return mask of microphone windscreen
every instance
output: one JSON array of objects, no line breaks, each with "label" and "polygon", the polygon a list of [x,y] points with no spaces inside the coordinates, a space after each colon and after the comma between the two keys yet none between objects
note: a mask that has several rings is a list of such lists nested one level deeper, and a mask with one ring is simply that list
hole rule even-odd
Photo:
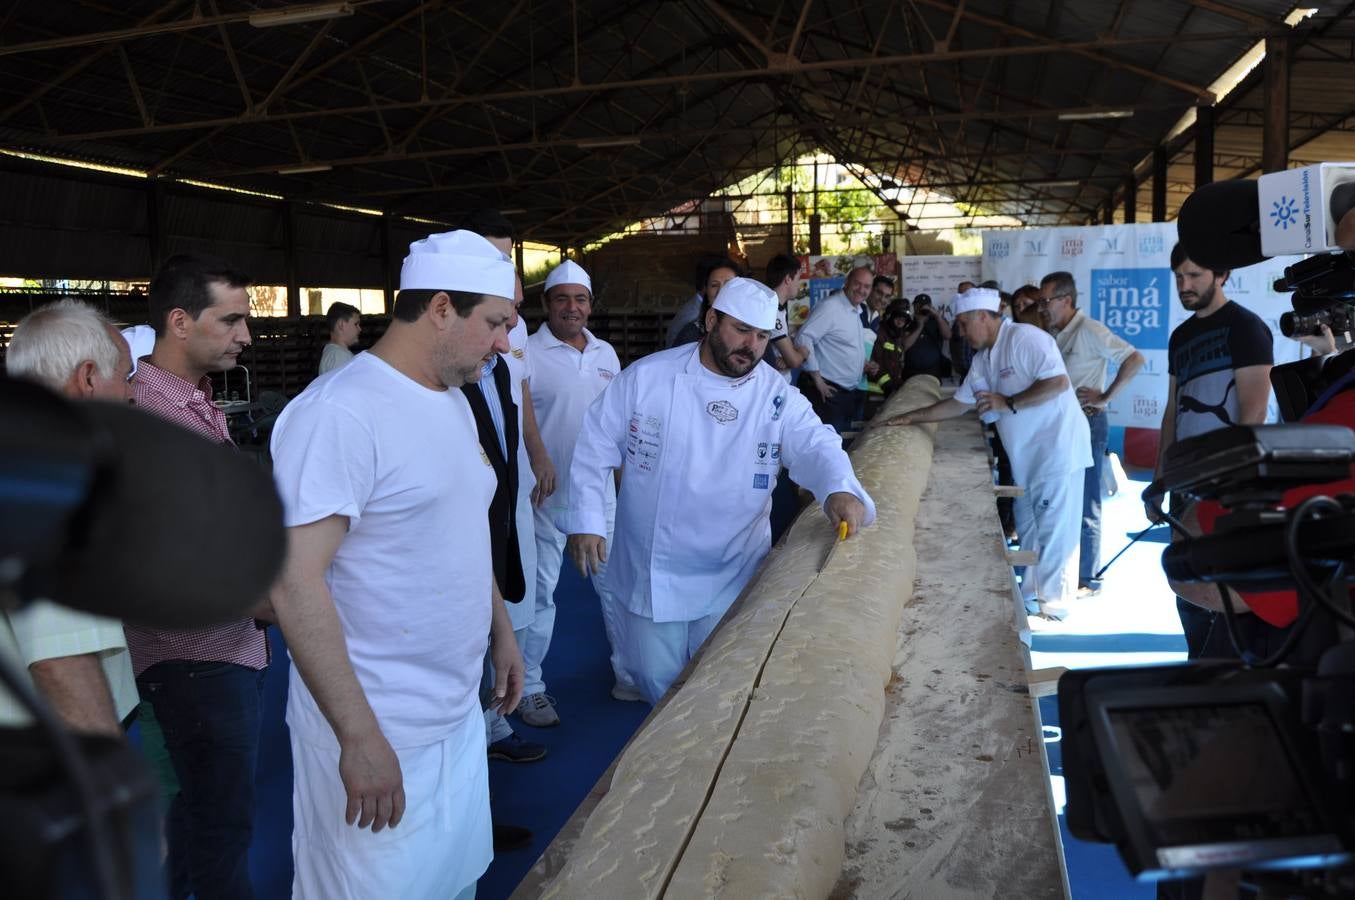
[{"label": "microphone windscreen", "polygon": [[1188,258],[1199,266],[1215,270],[1243,268],[1266,259],[1261,250],[1259,205],[1257,182],[1246,180],[1230,180],[1211,183],[1198,188],[1182,203],[1178,218],[1178,237]]},{"label": "microphone windscreen", "polygon": [[[49,524],[65,505],[65,528],[46,527],[42,540],[56,546],[22,548],[20,559],[33,565],[24,581],[25,592],[80,610],[121,619],[132,624],[179,628],[202,627],[239,619],[267,593],[281,567],[286,550],[281,505],[270,475],[250,457],[126,404],[94,402],[67,403],[50,394],[17,393],[17,381],[0,388],[0,407],[8,426],[28,433],[26,441],[0,439],[0,465],[16,457],[23,465],[11,474],[28,480],[27,492],[49,500]],[[41,443],[49,465],[36,469],[24,444]],[[18,509],[11,499],[23,490],[9,491],[0,514],[9,522]],[[81,485],[87,487],[83,503],[71,496]],[[79,477],[83,466],[93,479]],[[0,548],[0,558],[16,548]]]}]

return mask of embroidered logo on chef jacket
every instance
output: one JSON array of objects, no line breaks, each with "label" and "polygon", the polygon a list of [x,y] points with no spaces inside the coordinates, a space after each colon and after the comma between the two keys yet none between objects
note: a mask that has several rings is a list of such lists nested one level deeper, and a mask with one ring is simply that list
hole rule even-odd
[{"label": "embroidered logo on chef jacket", "polygon": [[600,378],[609,381],[614,377],[614,373],[607,369],[598,369],[597,372]]},{"label": "embroidered logo on chef jacket", "polygon": [[781,443],[771,443],[770,456],[772,461],[779,462],[781,455]]},{"label": "embroidered logo on chef jacket", "polygon": [[512,348],[511,351],[512,354],[516,359],[521,360],[525,358],[525,351],[521,348]]},{"label": "embroidered logo on chef jacket", "polygon": [[726,424],[735,420],[738,418],[738,410],[731,404],[727,400],[711,401],[707,406],[706,410],[711,417],[722,424]]},{"label": "embroidered logo on chef jacket", "polygon": [[771,418],[773,421],[778,420],[782,412],[786,398],[786,394],[780,394],[773,398],[772,403],[772,411]]},{"label": "embroidered logo on chef jacket", "polygon": [[998,376],[1000,380],[1012,377],[1015,375],[1015,368],[1008,366],[1001,369]]},{"label": "embroidered logo on chef jacket", "polygon": [[753,487],[756,489],[769,489],[770,476],[767,474],[754,474]]},{"label": "embroidered logo on chef jacket", "polygon": [[756,456],[756,465],[761,466],[779,466],[779,445],[762,442],[757,445]]}]

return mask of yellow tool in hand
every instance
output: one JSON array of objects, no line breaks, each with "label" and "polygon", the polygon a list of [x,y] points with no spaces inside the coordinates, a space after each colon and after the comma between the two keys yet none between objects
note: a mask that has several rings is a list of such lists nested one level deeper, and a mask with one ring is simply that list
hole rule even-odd
[{"label": "yellow tool in hand", "polygon": [[848,523],[845,521],[841,521],[838,526],[837,533],[837,540],[832,543],[817,572],[820,573],[825,570],[832,558],[839,544],[846,540],[848,532]]}]

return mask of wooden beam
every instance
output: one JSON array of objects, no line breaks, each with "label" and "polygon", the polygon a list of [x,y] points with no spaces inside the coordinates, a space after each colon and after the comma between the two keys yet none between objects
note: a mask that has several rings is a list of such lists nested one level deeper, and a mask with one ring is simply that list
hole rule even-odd
[{"label": "wooden beam", "polygon": [[1194,127],[1195,163],[1195,188],[1210,183],[1214,180],[1213,166],[1215,119],[1215,110],[1213,106],[1200,105],[1197,109],[1197,120]]},{"label": "wooden beam", "polygon": [[1152,206],[1152,222],[1166,222],[1166,200],[1168,173],[1168,155],[1165,147],[1160,146],[1153,149],[1152,157],[1152,177],[1153,181]]},{"label": "wooden beam", "polygon": [[1262,170],[1267,173],[1285,170],[1288,164],[1291,51],[1291,41],[1284,37],[1268,37],[1265,43],[1263,103]]},{"label": "wooden beam", "polygon": [[287,314],[289,318],[298,318],[302,313],[298,279],[297,258],[295,235],[296,204],[291,201],[283,201],[280,209],[283,219],[283,240],[284,262],[286,278]]},{"label": "wooden beam", "polygon": [[1134,177],[1131,173],[1124,179],[1124,224],[1135,224],[1137,209],[1137,184]]}]

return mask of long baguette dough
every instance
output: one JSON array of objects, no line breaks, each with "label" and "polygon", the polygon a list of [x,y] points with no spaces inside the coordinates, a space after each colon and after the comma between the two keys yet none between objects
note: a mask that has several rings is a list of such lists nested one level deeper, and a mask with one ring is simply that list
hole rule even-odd
[{"label": "long baguette dough", "polygon": [[[810,507],[797,518],[786,541],[771,553],[734,617],[714,634],[690,679],[628,749],[616,769],[609,792],[592,813],[566,865],[542,896],[552,898],[817,897],[826,896],[837,878],[843,858],[843,821],[853,806],[857,785],[876,743],[900,613],[914,581],[913,522],[930,465],[931,442],[928,428],[876,429],[859,439],[852,455],[856,472],[877,504],[878,522],[841,547],[820,579],[815,572],[832,538],[819,507]],[[881,415],[927,405],[940,395],[935,378],[913,378]]]}]

